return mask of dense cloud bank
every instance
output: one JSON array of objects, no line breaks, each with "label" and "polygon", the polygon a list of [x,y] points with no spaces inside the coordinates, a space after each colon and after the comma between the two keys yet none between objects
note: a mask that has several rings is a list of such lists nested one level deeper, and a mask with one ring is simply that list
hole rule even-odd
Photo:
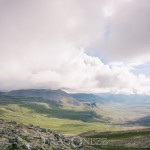
[{"label": "dense cloud bank", "polygon": [[[0,69],[0,90],[7,90],[25,88],[50,88],[54,89],[61,88],[71,91],[82,92],[122,92],[129,93],[150,94],[150,79],[149,75],[145,76],[143,71],[137,74],[133,71],[140,65],[150,62],[150,32],[149,28],[150,24],[150,1],[148,0],[74,0],[47,0],[43,1],[37,0],[0,0]],[[107,63],[102,62],[102,57],[107,62]]]}]

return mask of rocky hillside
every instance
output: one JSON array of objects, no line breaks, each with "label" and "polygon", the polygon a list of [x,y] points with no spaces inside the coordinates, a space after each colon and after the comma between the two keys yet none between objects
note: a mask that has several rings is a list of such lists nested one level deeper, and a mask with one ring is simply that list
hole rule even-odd
[{"label": "rocky hillside", "polygon": [[[65,137],[62,135],[57,133],[57,132],[49,130],[47,130],[38,126],[28,125],[28,126],[21,124],[17,124],[16,121],[13,121],[7,122],[1,119],[0,120],[0,150],[71,150],[75,148],[78,143],[79,142],[74,139],[73,140],[70,138]],[[80,149],[84,149],[82,144],[81,146],[77,146],[79,150]]]}]

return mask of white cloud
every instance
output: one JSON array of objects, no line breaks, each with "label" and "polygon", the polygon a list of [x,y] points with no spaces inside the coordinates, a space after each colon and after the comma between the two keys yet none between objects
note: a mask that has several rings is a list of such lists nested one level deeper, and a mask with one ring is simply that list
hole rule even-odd
[{"label": "white cloud", "polygon": [[[122,36],[131,28],[126,25],[128,24],[122,24],[123,19],[122,16],[124,16],[124,23],[133,23],[133,14],[129,15],[131,10],[136,13],[139,7],[143,9],[141,2],[137,1],[138,4],[132,4],[137,2],[136,1],[112,0],[101,1],[95,0],[94,1],[88,0],[84,1],[76,0],[47,0],[43,1],[35,0],[30,1],[22,0],[16,0],[12,2],[11,0],[1,0],[0,3],[0,59],[0,90],[7,90],[25,88],[51,88],[55,89],[60,88],[70,89],[71,91],[86,92],[123,92],[130,93],[134,92],[139,93],[150,94],[150,78],[143,75],[137,75],[132,72],[134,68],[148,59],[147,51],[148,47],[145,42],[139,41],[145,36],[143,35],[132,43],[127,36],[124,44]],[[100,52],[102,54],[109,60],[110,60],[108,64],[104,64],[99,57],[86,55],[86,50],[94,47],[93,51],[102,48]],[[139,21],[134,33],[139,29],[147,34],[148,33],[144,29],[145,25],[144,20],[141,29]],[[110,32],[106,31],[110,28],[114,39],[108,36]],[[128,63],[124,61],[124,57],[131,56]],[[147,11],[140,15],[147,17]],[[147,49],[143,49],[143,45],[146,46]],[[123,31],[124,25],[127,30]],[[133,34],[133,39],[137,35]],[[142,53],[140,47],[140,43],[141,43]],[[137,61],[131,61],[131,58],[135,60]],[[149,40],[147,35],[146,40]],[[134,46],[136,42],[138,45]],[[104,44],[103,48],[100,46]],[[133,28],[132,24],[129,25]],[[127,13],[125,10],[127,7]],[[141,58],[141,52],[143,56]],[[111,60],[115,60],[112,63]],[[121,10],[123,11],[121,15]]]},{"label": "white cloud", "polygon": [[150,23],[150,16],[149,18],[150,12],[150,1],[148,0],[142,0],[144,1],[138,0],[132,0],[132,1],[120,3],[119,7],[116,7],[114,15],[109,19],[110,28],[109,35],[105,39],[103,44],[105,48],[105,51],[103,51],[109,58],[110,60],[127,61],[138,61],[149,62],[150,60],[150,33],[149,29]]}]

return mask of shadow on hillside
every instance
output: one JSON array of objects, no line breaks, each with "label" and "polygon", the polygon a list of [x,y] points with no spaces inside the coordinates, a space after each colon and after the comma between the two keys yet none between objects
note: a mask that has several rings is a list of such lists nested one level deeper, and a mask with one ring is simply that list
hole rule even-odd
[{"label": "shadow on hillside", "polygon": [[[98,115],[93,111],[79,111],[64,109],[60,106],[63,106],[59,103],[53,100],[44,99],[39,97],[40,98],[28,97],[22,97],[0,96],[0,104],[5,106],[6,105],[12,104],[16,104],[27,108],[33,111],[38,113],[45,114],[49,117],[55,118],[66,119],[74,120],[78,120],[86,122],[90,122],[99,121],[103,122],[105,121],[102,117]],[[45,107],[41,105],[37,105],[34,103],[32,102],[42,102],[46,103],[50,105],[50,109]]]},{"label": "shadow on hillside", "polygon": [[[38,113],[47,114],[48,117],[58,118],[63,119],[78,120],[84,121],[85,122],[89,122],[96,121],[96,119],[100,119],[102,118],[95,113],[96,112],[90,111],[79,111],[71,110],[63,109],[59,106],[60,107],[51,107],[51,109],[47,108],[46,108],[43,106],[32,104],[24,103],[26,104],[22,104],[22,106],[32,110]],[[52,106],[51,104],[50,106]]]},{"label": "shadow on hillside", "polygon": [[137,120],[133,121],[130,121],[125,124],[127,125],[135,125],[146,126],[150,127],[150,115],[149,115],[147,116],[146,116]]}]

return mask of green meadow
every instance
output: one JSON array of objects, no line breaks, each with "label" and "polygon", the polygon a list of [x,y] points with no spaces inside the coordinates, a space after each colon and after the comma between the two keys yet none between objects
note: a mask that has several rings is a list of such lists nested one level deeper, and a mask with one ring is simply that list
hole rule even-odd
[{"label": "green meadow", "polygon": [[54,102],[45,101],[39,102],[40,100],[35,101],[31,101],[31,99],[25,98],[20,99],[16,98],[13,97],[13,102],[11,96],[10,98],[1,96],[0,101],[0,118],[2,118],[6,120],[16,120],[18,123],[31,124],[43,127],[50,129],[55,130],[61,133],[70,135],[74,134],[78,134],[89,131],[113,131],[120,130],[123,128],[120,126],[115,126],[106,124],[104,119],[94,111],[89,109],[85,107],[81,109],[80,107],[62,106]]}]

